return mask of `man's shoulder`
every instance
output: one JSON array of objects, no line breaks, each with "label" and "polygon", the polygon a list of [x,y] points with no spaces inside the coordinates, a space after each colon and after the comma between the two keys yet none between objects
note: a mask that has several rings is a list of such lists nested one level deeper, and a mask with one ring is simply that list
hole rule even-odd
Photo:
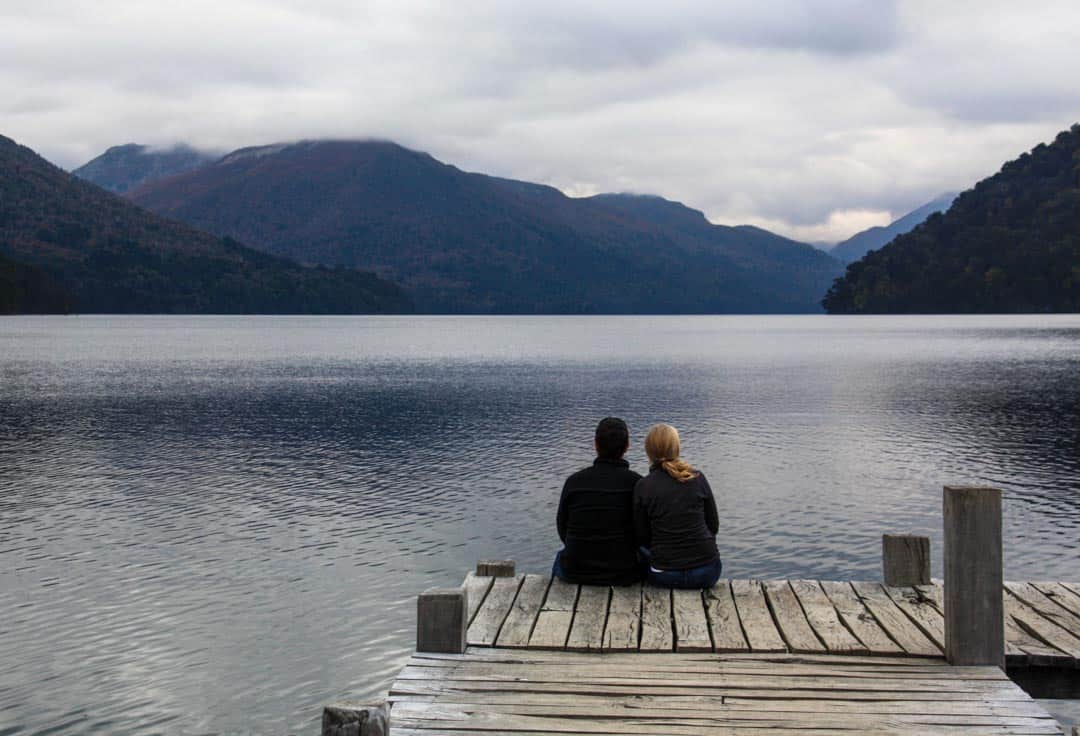
[{"label": "man's shoulder", "polygon": [[590,486],[600,479],[605,479],[609,482],[612,477],[622,480],[629,488],[633,487],[642,476],[628,467],[623,467],[601,464],[593,464],[585,467],[572,474],[567,478],[566,485],[571,488],[578,486]]}]

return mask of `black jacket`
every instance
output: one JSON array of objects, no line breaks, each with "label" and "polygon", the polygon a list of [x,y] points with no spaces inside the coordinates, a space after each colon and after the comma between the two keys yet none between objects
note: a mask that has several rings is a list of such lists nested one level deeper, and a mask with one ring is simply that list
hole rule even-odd
[{"label": "black jacket", "polygon": [[571,580],[582,584],[627,585],[640,580],[632,505],[634,486],[642,477],[631,470],[625,460],[597,459],[593,465],[570,476],[564,484],[557,514],[557,529],[564,546],[560,565]]},{"label": "black jacket", "polygon": [[636,484],[634,495],[634,512],[637,542],[651,551],[651,566],[660,570],[678,571],[702,566],[719,559],[715,538],[719,528],[717,508],[711,489],[703,474],[684,483],[677,481],[661,468],[657,467]]}]

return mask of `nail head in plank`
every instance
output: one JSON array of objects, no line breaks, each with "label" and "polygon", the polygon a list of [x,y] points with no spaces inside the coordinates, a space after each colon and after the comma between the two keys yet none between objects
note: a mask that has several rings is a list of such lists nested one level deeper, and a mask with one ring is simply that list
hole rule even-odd
[{"label": "nail head in plank", "polygon": [[729,580],[721,580],[712,588],[705,592],[705,605],[715,651],[720,652],[746,652],[750,649],[740,623]]},{"label": "nail head in plank", "polygon": [[712,652],[713,648],[701,590],[672,590],[672,612],[675,630],[675,651],[686,652]]},{"label": "nail head in plank", "polygon": [[759,580],[731,580],[731,588],[736,608],[751,651],[764,653],[773,652],[786,652],[787,648],[777,628],[766,603],[765,595]]}]

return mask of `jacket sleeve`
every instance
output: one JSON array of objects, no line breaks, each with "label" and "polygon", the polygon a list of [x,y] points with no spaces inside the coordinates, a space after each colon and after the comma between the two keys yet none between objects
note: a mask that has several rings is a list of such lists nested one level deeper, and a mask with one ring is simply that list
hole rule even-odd
[{"label": "jacket sleeve", "polygon": [[557,529],[560,540],[565,543],[566,539],[567,526],[568,522],[568,508],[567,499],[569,482],[565,483],[561,493],[557,513]]},{"label": "jacket sleeve", "polygon": [[642,482],[640,479],[635,486],[633,494],[633,512],[636,542],[638,546],[648,548],[651,543],[651,529],[650,522],[647,510],[644,506],[640,493]]},{"label": "jacket sleeve", "polygon": [[703,473],[700,477],[705,502],[704,508],[706,524],[711,533],[714,535],[718,534],[719,526],[718,513],[713,493]]}]

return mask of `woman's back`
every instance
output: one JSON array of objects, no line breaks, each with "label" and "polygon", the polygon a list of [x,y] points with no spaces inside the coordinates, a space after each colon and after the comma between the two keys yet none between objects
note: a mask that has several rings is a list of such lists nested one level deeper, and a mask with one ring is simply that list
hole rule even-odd
[{"label": "woman's back", "polygon": [[634,494],[635,526],[639,544],[650,550],[652,568],[663,570],[685,570],[706,565],[719,559],[715,538],[718,528],[718,515],[712,491],[704,475],[699,472],[691,479],[681,482],[661,467],[654,467],[649,474],[636,483]]}]

